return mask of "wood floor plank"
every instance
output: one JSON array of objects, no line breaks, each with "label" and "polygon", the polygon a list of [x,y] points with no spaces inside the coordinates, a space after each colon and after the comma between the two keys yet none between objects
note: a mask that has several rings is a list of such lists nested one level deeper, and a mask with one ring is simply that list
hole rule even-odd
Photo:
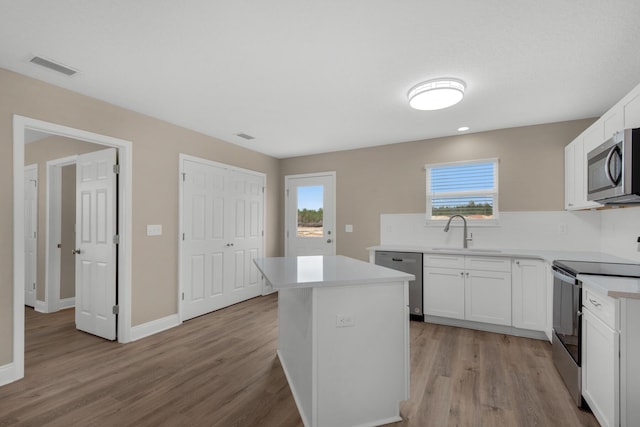
[{"label": "wood floor plank", "polygon": [[[186,322],[178,327],[126,345],[107,341],[75,330],[73,309],[45,315],[27,308],[25,346],[25,379],[0,388],[0,426],[100,426],[129,426],[302,427],[302,423],[277,356],[277,297],[272,295],[254,299]],[[389,426],[416,427],[437,426],[598,426],[592,413],[576,408],[551,362],[550,344],[541,341],[411,321],[411,399],[401,403],[402,421]]]}]

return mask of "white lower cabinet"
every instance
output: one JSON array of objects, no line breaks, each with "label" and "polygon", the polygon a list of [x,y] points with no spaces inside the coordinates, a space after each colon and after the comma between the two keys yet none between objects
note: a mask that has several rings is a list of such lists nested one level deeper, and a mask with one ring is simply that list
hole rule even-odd
[{"label": "white lower cabinet", "polygon": [[582,395],[592,410],[596,418],[602,427],[618,427],[620,423],[620,407],[619,396],[620,382],[619,369],[620,365],[619,346],[619,334],[616,328],[615,320],[617,313],[615,302],[612,298],[596,294],[591,291],[583,289],[582,332]]},{"label": "white lower cabinet", "polygon": [[548,316],[547,315],[547,297],[546,270],[544,261],[529,259],[514,259],[512,265],[512,314],[513,326],[519,328],[540,331],[545,331],[547,327]]},{"label": "white lower cabinet", "polygon": [[472,270],[465,272],[465,319],[468,320],[501,325],[511,325],[511,273],[509,272]]},{"label": "white lower cabinet", "polygon": [[465,286],[464,277],[462,271],[451,269],[432,267],[425,267],[424,271],[423,280],[424,287],[423,294],[424,299],[423,310],[425,314],[456,319],[465,319]]},{"label": "white lower cabinet", "polygon": [[481,322],[502,325],[511,325],[511,260],[495,257],[478,257],[447,255],[436,255],[426,254],[424,262],[425,267],[423,279],[424,293],[424,311],[426,315]]}]

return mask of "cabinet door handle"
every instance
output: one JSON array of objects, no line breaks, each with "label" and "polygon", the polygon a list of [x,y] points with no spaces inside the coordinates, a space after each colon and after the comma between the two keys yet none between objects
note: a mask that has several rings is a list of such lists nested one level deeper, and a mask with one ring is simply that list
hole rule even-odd
[{"label": "cabinet door handle", "polygon": [[589,300],[593,305],[597,307],[601,306],[601,302],[600,304],[597,300],[594,300],[590,298],[589,299]]}]

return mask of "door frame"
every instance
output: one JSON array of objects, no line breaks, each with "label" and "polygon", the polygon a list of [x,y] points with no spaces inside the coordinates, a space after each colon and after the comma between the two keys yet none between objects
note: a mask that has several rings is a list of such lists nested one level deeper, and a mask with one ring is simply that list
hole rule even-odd
[{"label": "door frame", "polygon": [[61,207],[62,188],[61,173],[63,167],[76,164],[77,160],[77,155],[73,155],[67,157],[46,161],[47,175],[46,204],[46,226],[45,273],[45,304],[48,312],[54,312],[62,309],[72,307],[67,305],[61,307],[60,298],[60,275],[61,259],[57,244],[61,238]]},{"label": "door frame", "polygon": [[[183,281],[183,258],[184,244],[183,235],[185,231],[183,227],[184,211],[183,201],[184,189],[184,160],[189,161],[196,162],[220,168],[224,168],[255,175],[261,175],[264,179],[264,190],[262,196],[263,211],[262,216],[264,234],[262,240],[262,250],[263,256],[265,256],[266,220],[266,213],[267,209],[266,204],[267,175],[264,173],[231,165],[182,153],[179,153],[179,172],[178,177],[179,199],[179,203],[178,252],[178,275],[177,312],[180,323],[184,322],[182,296],[184,284]],[[264,277],[262,276],[261,281],[262,295],[269,293],[265,289],[265,284]]]},{"label": "door frame", "polygon": [[118,216],[120,241],[118,253],[118,303],[120,308],[118,319],[118,342],[125,343],[131,341],[131,274],[132,224],[132,143],[129,141],[14,114],[13,119],[13,279],[14,283],[13,298],[13,362],[6,382],[12,382],[24,377],[24,261],[24,208],[23,204],[24,194],[24,169],[25,133],[27,129],[85,141],[118,149],[120,169],[118,197]]},{"label": "door frame", "polygon": [[334,226],[334,235],[333,240],[334,256],[337,252],[337,229],[338,227],[336,221],[337,212],[336,199],[337,198],[336,191],[336,171],[328,171],[326,172],[321,172],[304,174],[286,175],[284,178],[284,212],[284,220],[283,235],[285,243],[284,254],[288,257],[289,249],[289,240],[287,236],[287,228],[290,218],[288,207],[288,200],[287,193],[289,185],[289,180],[293,179],[322,177],[331,175],[333,183],[332,194],[333,214],[331,219]]},{"label": "door frame", "polygon": [[[36,239],[35,262],[34,266],[35,272],[34,276],[37,283],[38,257],[38,241],[41,237],[39,235],[39,230],[37,226],[37,219],[40,207],[39,205],[38,188],[38,174],[39,172],[37,163],[24,166],[24,173],[28,170],[32,170],[35,172],[36,180],[36,208],[35,212],[36,218]],[[34,292],[35,293],[32,308],[37,309],[38,308],[37,299],[37,289],[35,289]],[[24,283],[23,289],[28,284]]]}]

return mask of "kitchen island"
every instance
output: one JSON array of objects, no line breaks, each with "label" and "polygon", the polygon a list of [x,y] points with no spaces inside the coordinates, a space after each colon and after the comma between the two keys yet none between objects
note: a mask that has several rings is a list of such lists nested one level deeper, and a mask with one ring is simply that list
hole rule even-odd
[{"label": "kitchen island", "polygon": [[269,258],[256,259],[255,263],[267,282],[278,292],[278,320],[279,328],[278,355],[304,424],[309,427],[374,426],[400,421],[399,402],[409,398],[409,344],[408,281],[414,279],[412,275],[342,256],[307,256],[303,257]]}]

